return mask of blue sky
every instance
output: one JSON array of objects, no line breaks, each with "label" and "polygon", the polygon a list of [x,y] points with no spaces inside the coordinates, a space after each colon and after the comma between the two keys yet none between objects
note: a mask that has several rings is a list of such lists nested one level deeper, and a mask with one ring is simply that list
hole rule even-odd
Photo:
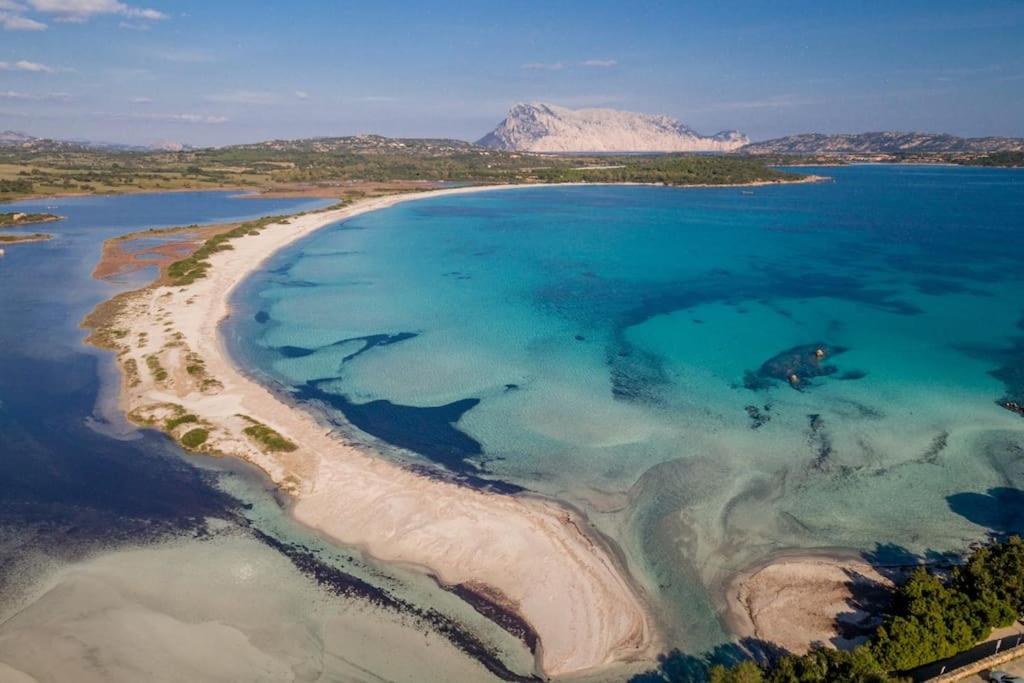
[{"label": "blue sky", "polygon": [[494,126],[515,101],[546,101],[571,107],[602,106],[676,116],[705,134],[734,127],[757,139],[799,132],[853,132],[891,129],[948,132],[963,135],[1024,135],[1024,2],[971,0],[803,2],[610,2],[569,0],[541,2],[272,2],[128,0],[0,0],[0,126],[37,135],[145,144],[165,140],[197,144],[224,144],[273,138],[364,133],[475,139]]}]

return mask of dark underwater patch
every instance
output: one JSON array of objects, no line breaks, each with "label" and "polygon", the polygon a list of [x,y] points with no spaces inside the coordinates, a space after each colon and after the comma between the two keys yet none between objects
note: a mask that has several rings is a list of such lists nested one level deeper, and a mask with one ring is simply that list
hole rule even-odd
[{"label": "dark underwater patch", "polygon": [[[248,528],[255,538],[290,560],[297,570],[325,590],[338,596],[363,600],[383,609],[410,615],[424,622],[465,654],[477,661],[501,680],[517,682],[541,680],[533,676],[522,676],[508,669],[495,652],[460,624],[444,614],[434,609],[418,607],[394,596],[387,591],[360,578],[347,573],[321,559],[311,550],[299,544],[284,542],[254,527]],[[463,593],[453,590],[453,592],[499,626],[509,631],[509,625],[519,622],[526,624],[517,614],[494,605],[487,612],[483,611]],[[533,650],[536,643],[525,639],[533,635],[532,630],[520,638]]]},{"label": "dark underwater patch", "polygon": [[[391,445],[418,453],[456,476],[456,481],[478,489],[511,494],[525,491],[522,487],[499,480],[482,477],[488,471],[470,460],[483,455],[482,445],[456,426],[461,417],[481,401],[477,398],[468,398],[440,406],[422,407],[403,405],[384,400],[356,403],[349,400],[347,396],[326,391],[320,386],[334,379],[308,381],[292,393],[299,400],[318,401],[339,411],[355,427]],[[437,472],[418,470],[423,474],[441,479]]]},{"label": "dark underwater patch", "polygon": [[355,352],[347,355],[342,359],[342,363],[350,361],[375,347],[393,344],[416,337],[419,333],[407,332],[392,334],[377,334],[343,339],[318,348],[311,348],[287,345],[274,348],[278,353],[287,358],[296,358],[308,356],[322,349],[335,347],[354,342],[363,342],[363,346]]},{"label": "dark underwater patch", "polygon": [[[995,401],[999,406],[1024,417],[1024,336],[1010,338],[1007,345],[1002,347],[959,347],[960,351],[976,358],[983,359],[998,365],[987,373],[1004,384],[1004,395]],[[1024,329],[1024,317],[1017,324],[1017,328]]]},{"label": "dark underwater patch", "polygon": [[270,316],[268,312],[262,310],[259,311],[253,316],[255,321],[258,323],[263,324],[270,320]]},{"label": "dark underwater patch", "polygon": [[745,410],[751,421],[750,428],[755,430],[761,427],[765,424],[770,421],[771,417],[770,412],[770,405],[766,404],[763,408],[753,405],[749,405],[745,406]]},{"label": "dark underwater patch", "polygon": [[808,442],[814,451],[815,457],[812,465],[815,469],[822,470],[827,467],[833,451],[831,439],[826,431],[824,418],[818,414],[808,414],[809,423],[808,438]]},{"label": "dark underwater patch", "polygon": [[[810,379],[838,374],[839,370],[835,365],[829,364],[827,360],[846,351],[844,347],[819,342],[801,345],[783,351],[764,362],[757,371],[747,371],[743,384],[750,390],[759,390],[771,386],[771,381],[783,382],[798,390],[811,386]],[[842,379],[858,379],[857,374],[847,373]]]},{"label": "dark underwater patch", "polygon": [[669,383],[660,356],[639,350],[628,344],[616,353],[607,357],[606,362],[609,368],[613,397],[618,400],[659,405],[662,401],[658,390]]}]

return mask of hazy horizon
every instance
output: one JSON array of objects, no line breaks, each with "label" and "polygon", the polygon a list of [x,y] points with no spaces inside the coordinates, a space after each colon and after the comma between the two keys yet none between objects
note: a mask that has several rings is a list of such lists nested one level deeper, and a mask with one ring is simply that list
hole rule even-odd
[{"label": "hazy horizon", "polygon": [[143,145],[169,141],[199,146],[215,146],[264,140],[363,134],[476,140],[493,128],[515,102],[543,101],[573,108],[602,107],[674,116],[705,135],[732,128],[758,140],[805,132],[840,133],[893,130],[945,133],[966,136],[1024,136],[1024,61],[1018,46],[1024,33],[1024,4],[1003,1],[966,6],[953,2],[870,3],[854,8],[795,1],[781,9],[750,2],[624,8],[614,3],[465,7],[452,3],[384,5],[369,11],[322,2],[267,8],[238,3],[95,0],[0,0],[0,127],[35,136]]}]

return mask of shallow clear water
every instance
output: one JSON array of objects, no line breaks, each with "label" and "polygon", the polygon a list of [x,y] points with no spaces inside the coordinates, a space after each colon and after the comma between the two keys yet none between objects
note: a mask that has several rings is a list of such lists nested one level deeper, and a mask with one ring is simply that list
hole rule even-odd
[{"label": "shallow clear water", "polygon": [[955,549],[993,529],[1019,528],[1024,420],[996,402],[1024,397],[1024,172],[902,165],[817,169],[835,182],[748,190],[629,187],[530,188],[414,201],[325,229],[280,253],[241,289],[227,333],[234,353],[264,379],[349,418],[355,434],[397,458],[429,459],[476,484],[486,478],[551,494],[581,506],[620,546],[656,601],[672,637],[693,652],[725,638],[714,612],[714,586],[728,573],[779,549],[832,547],[914,553]]},{"label": "shallow clear water", "polygon": [[[141,229],[227,221],[314,209],[332,202],[320,200],[239,199],[229,192],[204,192],[51,199],[0,205],[1,211],[52,211],[66,220],[21,229],[53,233],[52,241],[10,246],[0,265],[0,680],[13,680],[19,670],[42,680],[137,681],[141,670],[151,679],[189,677],[193,680],[395,680],[497,680],[479,660],[500,660],[516,671],[530,671],[533,661],[526,648],[427,577],[378,565],[356,551],[330,545],[293,521],[264,478],[241,463],[188,456],[163,435],[129,426],[112,403],[119,382],[111,354],[83,345],[82,318],[97,304],[120,291],[146,282],[146,272],[109,282],[91,278],[105,239]],[[482,644],[482,656],[466,656],[467,642]],[[424,679],[425,662],[433,673]]]}]

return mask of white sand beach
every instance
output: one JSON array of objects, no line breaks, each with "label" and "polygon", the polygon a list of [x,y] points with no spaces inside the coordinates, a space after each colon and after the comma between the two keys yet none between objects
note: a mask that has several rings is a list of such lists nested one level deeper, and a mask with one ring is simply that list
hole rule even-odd
[{"label": "white sand beach", "polygon": [[[364,200],[340,209],[298,216],[231,242],[231,249],[213,254],[208,275],[186,286],[152,286],[127,296],[113,327],[124,377],[121,407],[137,422],[166,428],[166,420],[187,415],[195,417],[169,430],[177,437],[200,426],[209,436],[197,451],[239,457],[261,468],[277,484],[294,497],[294,515],[301,522],[342,543],[358,546],[382,561],[418,567],[447,584],[466,584],[521,615],[539,635],[538,667],[552,677],[583,672],[618,662],[650,659],[657,650],[657,637],[643,598],[620,563],[579,514],[550,500],[484,492],[420,475],[332,434],[309,414],[285,403],[240,372],[229,358],[218,330],[220,322],[230,315],[229,299],[234,289],[275,251],[329,224],[404,201],[498,188],[480,186]],[[257,420],[298,446],[294,451],[274,451],[245,433]]]}]

